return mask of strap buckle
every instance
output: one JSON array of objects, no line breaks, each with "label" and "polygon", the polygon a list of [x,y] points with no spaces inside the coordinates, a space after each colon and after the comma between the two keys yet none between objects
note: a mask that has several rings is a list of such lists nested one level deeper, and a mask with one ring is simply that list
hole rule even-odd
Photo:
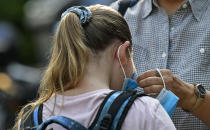
[{"label": "strap buckle", "polygon": [[112,122],[112,118],[111,114],[105,114],[102,120],[100,125],[99,130],[109,130],[110,127]]}]

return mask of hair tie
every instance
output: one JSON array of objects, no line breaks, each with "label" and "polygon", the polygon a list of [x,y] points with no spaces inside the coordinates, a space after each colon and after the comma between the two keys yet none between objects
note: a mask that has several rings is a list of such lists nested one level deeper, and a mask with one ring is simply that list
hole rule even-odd
[{"label": "hair tie", "polygon": [[75,6],[70,8],[68,8],[63,14],[62,12],[61,18],[65,17],[68,13],[72,12],[76,14],[79,18],[80,19],[80,23],[83,25],[87,23],[88,22],[89,22],[90,17],[91,19],[92,14],[90,10],[83,6]]}]

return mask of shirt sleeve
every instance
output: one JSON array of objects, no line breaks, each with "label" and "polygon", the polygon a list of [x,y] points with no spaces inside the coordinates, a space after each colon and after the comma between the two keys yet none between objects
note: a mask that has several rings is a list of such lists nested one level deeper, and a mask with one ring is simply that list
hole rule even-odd
[{"label": "shirt sleeve", "polygon": [[118,2],[119,3],[118,1],[115,2],[114,2],[109,6],[112,8],[116,10],[118,10],[119,6]]},{"label": "shirt sleeve", "polygon": [[127,130],[131,128],[133,129],[131,130],[174,130],[176,129],[172,121],[164,109],[159,102],[159,101],[153,98],[147,97],[142,97],[137,99],[136,99],[129,111],[122,126],[122,130]]},{"label": "shirt sleeve", "polygon": [[160,103],[159,104],[159,100],[156,107],[157,108],[151,111],[155,112],[153,113],[154,117],[152,121],[154,125],[153,127],[155,127],[152,129],[157,130],[174,130],[176,129],[171,119],[168,114],[164,109]]}]

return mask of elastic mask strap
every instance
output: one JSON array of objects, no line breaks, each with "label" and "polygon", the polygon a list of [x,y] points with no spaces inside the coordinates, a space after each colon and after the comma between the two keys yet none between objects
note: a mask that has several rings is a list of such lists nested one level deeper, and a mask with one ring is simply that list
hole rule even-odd
[{"label": "elastic mask strap", "polygon": [[137,73],[136,68],[133,61],[130,49],[128,47],[128,52],[130,57],[132,61],[133,67],[133,73]]},{"label": "elastic mask strap", "polygon": [[120,50],[120,48],[121,48],[123,44],[119,46],[117,53],[118,59],[123,72],[125,78],[126,78],[126,74],[121,62],[119,54]]},{"label": "elastic mask strap", "polygon": [[21,118],[18,122],[18,130],[20,130],[21,124],[22,119]]},{"label": "elastic mask strap", "polygon": [[166,87],[164,79],[159,69],[157,68],[156,70],[159,74],[163,82],[163,85],[166,90]]}]

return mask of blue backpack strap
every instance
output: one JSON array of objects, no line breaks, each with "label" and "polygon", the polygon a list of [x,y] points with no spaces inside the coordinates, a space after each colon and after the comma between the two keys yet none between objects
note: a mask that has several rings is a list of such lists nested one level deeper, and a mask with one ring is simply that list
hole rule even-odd
[{"label": "blue backpack strap", "polygon": [[[112,130],[116,130],[119,120],[122,115],[123,112],[125,108],[129,102],[129,101],[136,92],[135,90],[127,90],[129,91],[125,91],[120,95],[118,96],[111,106],[108,112],[108,116],[109,114],[112,115],[113,119],[112,124],[111,123],[107,130],[111,128]],[[102,127],[105,124],[101,124]],[[105,123],[106,125],[106,122]]]},{"label": "blue backpack strap", "polygon": [[47,126],[53,123],[58,124],[63,127],[69,130],[89,130],[76,121],[66,117],[62,116],[53,116],[49,118],[42,123],[41,123],[37,129],[38,130],[44,130],[48,127]]},{"label": "blue backpack strap", "polygon": [[120,0],[119,2],[119,6],[118,11],[120,12],[123,17],[126,11],[129,7],[133,7],[138,1],[139,0]]},{"label": "blue backpack strap", "polygon": [[34,125],[35,127],[39,126],[42,122],[42,116],[43,104],[41,104],[41,105],[36,107],[33,113],[33,119]]},{"label": "blue backpack strap", "polygon": [[83,126],[79,123],[69,118],[62,116],[53,116],[49,118],[43,122],[42,121],[42,115],[43,105],[41,104],[40,106],[36,107],[33,113],[33,117],[34,125],[36,128],[36,130],[45,130],[47,126],[53,123],[59,124],[60,125],[65,128],[69,130],[89,130]]},{"label": "blue backpack strap", "polygon": [[113,102],[122,92],[123,91],[111,91],[113,92],[109,93],[108,97],[107,95],[106,97],[102,103],[93,122],[89,128],[89,129],[94,130],[99,130],[100,125],[102,120],[104,116],[108,111],[110,107]]},{"label": "blue backpack strap", "polygon": [[[20,128],[26,130],[35,130],[34,123],[33,114],[32,112],[24,122],[22,120],[21,123]],[[24,109],[24,113],[30,110],[30,107],[28,107]]]},{"label": "blue backpack strap", "polygon": [[144,96],[148,96],[145,94],[144,95],[144,91],[143,93],[140,89],[140,91],[136,90],[136,93],[130,98],[128,102],[124,108],[121,112],[120,115],[121,113],[119,120],[117,121],[119,122],[115,124],[118,126],[114,127],[117,129],[115,130],[120,130],[124,121],[127,114],[129,110],[136,98]]},{"label": "blue backpack strap", "polygon": [[[22,120],[20,128],[26,130],[35,130],[38,126],[38,125],[42,123],[42,114],[43,106],[41,103],[41,105],[36,107],[34,110],[34,112],[29,115],[28,114],[28,118],[23,122]],[[30,110],[30,107],[26,107],[28,108],[25,108],[24,113]]]},{"label": "blue backpack strap", "polygon": [[[110,96],[103,102],[100,108],[102,107],[102,110],[100,111],[98,111],[99,116],[95,118],[95,119],[90,128],[90,129],[95,130],[115,130],[117,127],[118,122],[125,108],[129,102],[129,101],[134,94],[135,96],[136,90],[130,90],[128,91],[121,91],[115,92]],[[104,107],[103,105],[104,103]]]}]

